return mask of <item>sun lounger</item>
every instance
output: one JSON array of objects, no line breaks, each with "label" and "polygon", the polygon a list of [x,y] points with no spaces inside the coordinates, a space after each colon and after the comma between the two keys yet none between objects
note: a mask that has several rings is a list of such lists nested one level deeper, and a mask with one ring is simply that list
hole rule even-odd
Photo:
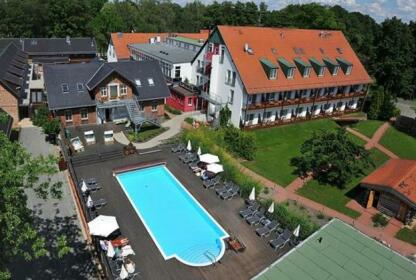
[{"label": "sun lounger", "polygon": [[291,230],[285,229],[276,239],[270,240],[269,245],[276,250],[282,248],[290,241],[292,234]]},{"label": "sun lounger", "polygon": [[87,194],[91,192],[97,191],[101,189],[102,189],[102,188],[101,184],[97,184],[99,183],[95,184],[81,184],[81,191],[85,194]]},{"label": "sun lounger", "polygon": [[257,235],[259,235],[261,237],[267,236],[271,234],[273,231],[277,230],[279,224],[275,221],[272,221],[272,222],[264,226],[257,229],[256,230]]},{"label": "sun lounger", "polygon": [[223,186],[216,188],[215,189],[217,195],[221,195],[219,194],[224,193],[228,191],[231,191],[233,186],[237,186],[234,183],[230,182],[225,182]]},{"label": "sun lounger", "polygon": [[224,192],[220,194],[220,198],[225,200],[229,200],[239,195],[240,188],[236,185],[233,185],[230,191]]},{"label": "sun lounger", "polygon": [[244,209],[239,212],[240,216],[245,219],[255,214],[258,210],[259,206],[251,206],[249,207]]},{"label": "sun lounger", "polygon": [[92,206],[89,208],[99,209],[103,207],[107,204],[107,201],[104,199],[103,198],[93,201],[92,202]]},{"label": "sun lounger", "polygon": [[176,147],[172,147],[171,150],[173,153],[183,152],[181,151],[185,150],[186,147],[181,143],[182,144],[177,145]]},{"label": "sun lounger", "polygon": [[214,187],[220,183],[220,177],[218,176],[216,177],[214,177],[214,178],[203,181],[203,186],[206,188],[210,188]]},{"label": "sun lounger", "polygon": [[263,219],[267,219],[266,218],[264,214],[265,214],[265,210],[266,209],[262,208],[260,210],[250,217],[246,218],[246,222],[251,225],[256,225],[260,223]]},{"label": "sun lounger", "polygon": [[81,184],[83,180],[87,185],[91,185],[96,184],[98,183],[96,178],[90,177],[92,178],[85,178],[87,179],[82,178],[81,180]]},{"label": "sun lounger", "polygon": [[198,157],[193,154],[190,155],[190,156],[183,159],[183,161],[185,164],[189,164],[190,163],[198,160]]}]

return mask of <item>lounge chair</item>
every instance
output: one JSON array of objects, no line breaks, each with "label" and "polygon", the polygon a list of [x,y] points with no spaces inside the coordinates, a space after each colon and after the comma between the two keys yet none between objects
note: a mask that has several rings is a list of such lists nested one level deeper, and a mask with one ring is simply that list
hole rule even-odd
[{"label": "lounge chair", "polygon": [[203,181],[203,186],[206,188],[212,188],[219,184],[220,182],[220,178],[221,177],[218,176],[214,177],[214,178]]},{"label": "lounge chair", "polygon": [[84,182],[88,185],[93,185],[98,184],[98,182],[96,178],[91,177],[89,178],[85,178],[87,179],[81,178],[80,184],[82,184],[82,182]]},{"label": "lounge chair", "polygon": [[251,206],[249,207],[244,209],[239,212],[240,216],[245,219],[252,216],[253,215],[258,211],[259,206]]},{"label": "lounge chair", "polygon": [[219,195],[221,199],[228,200],[229,200],[239,195],[240,188],[236,185],[235,185],[231,187],[231,190],[224,192]]},{"label": "lounge chair", "polygon": [[86,185],[82,184],[80,185],[81,191],[85,194],[87,194],[91,192],[97,191],[101,189],[102,189],[102,188],[101,184],[97,183],[95,184],[84,184]]},{"label": "lounge chair", "polygon": [[181,143],[179,144],[175,147],[173,147],[171,148],[171,152],[175,153],[182,152],[184,149],[185,151],[185,146]]},{"label": "lounge chair", "polygon": [[262,237],[270,235],[273,231],[277,230],[279,224],[276,221],[272,221],[272,222],[262,227],[256,229],[256,234]]},{"label": "lounge chair", "polygon": [[181,156],[180,154],[179,159],[184,162],[192,158],[193,157],[195,156],[191,153],[187,153],[182,155]]},{"label": "lounge chair", "polygon": [[103,198],[93,201],[92,202],[91,206],[88,208],[99,209],[103,207],[107,204],[107,201],[104,199]]},{"label": "lounge chair", "polygon": [[282,248],[290,241],[292,234],[292,233],[290,230],[286,229],[275,239],[273,239],[269,241],[270,246],[276,250]]},{"label": "lounge chair", "polygon": [[232,182],[225,182],[224,185],[217,188],[215,188],[216,194],[219,195],[222,193],[226,192],[231,190],[233,186],[234,186],[236,185]]},{"label": "lounge chair", "polygon": [[260,210],[255,213],[255,214],[250,217],[246,218],[246,222],[251,225],[255,225],[259,224],[262,220],[266,219],[265,215],[265,210],[266,209],[262,208]]}]

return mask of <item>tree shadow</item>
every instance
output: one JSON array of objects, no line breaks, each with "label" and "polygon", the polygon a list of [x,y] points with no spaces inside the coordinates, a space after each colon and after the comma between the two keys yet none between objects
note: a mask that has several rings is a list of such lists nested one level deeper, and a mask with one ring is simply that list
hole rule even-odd
[{"label": "tree shadow", "polygon": [[[96,268],[93,262],[92,256],[86,247],[86,243],[83,239],[78,225],[76,222],[77,216],[70,217],[56,217],[52,220],[35,217],[34,221],[40,235],[45,238],[46,248],[49,252],[49,255],[28,262],[21,258],[17,258],[11,261],[8,267],[12,274],[13,279],[96,279]],[[68,245],[71,249],[69,253],[60,259],[57,257],[56,242],[59,235],[66,235]]]}]

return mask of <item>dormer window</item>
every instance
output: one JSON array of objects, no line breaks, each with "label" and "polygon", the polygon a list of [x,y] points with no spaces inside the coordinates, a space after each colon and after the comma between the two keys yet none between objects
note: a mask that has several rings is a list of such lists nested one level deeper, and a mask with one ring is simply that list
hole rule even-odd
[{"label": "dormer window", "polygon": [[286,78],[291,79],[294,77],[295,73],[295,68],[296,68],[294,64],[290,62],[283,58],[279,58],[278,61],[280,65],[282,70],[284,73],[286,77]]},{"label": "dormer window", "polygon": [[65,83],[61,85],[62,93],[68,93],[69,92],[69,88],[68,84]]},{"label": "dormer window", "polygon": [[77,83],[77,90],[79,91],[83,91],[84,87],[82,83]]},{"label": "dormer window", "polygon": [[260,61],[261,64],[269,80],[273,80],[277,79],[277,65],[265,58],[261,58]]},{"label": "dormer window", "polygon": [[135,82],[136,86],[141,87],[141,80],[139,79],[135,79]]},{"label": "dormer window", "polygon": [[339,66],[338,62],[326,57],[327,58],[323,58],[323,61],[330,72],[333,76],[336,76],[338,74]]},{"label": "dormer window", "polygon": [[307,78],[310,76],[311,69],[312,67],[310,63],[299,58],[295,58],[294,60],[297,67],[299,71],[302,75],[302,77]]},{"label": "dormer window", "polygon": [[310,58],[309,60],[311,64],[311,65],[315,72],[317,76],[321,77],[324,76],[325,68],[326,67],[325,64],[318,60],[314,58]]},{"label": "dormer window", "polygon": [[339,64],[345,75],[350,75],[352,71],[353,64],[345,59],[340,57],[337,57],[336,59]]},{"label": "dormer window", "polygon": [[149,86],[154,86],[154,82],[153,78],[148,78],[148,82]]}]

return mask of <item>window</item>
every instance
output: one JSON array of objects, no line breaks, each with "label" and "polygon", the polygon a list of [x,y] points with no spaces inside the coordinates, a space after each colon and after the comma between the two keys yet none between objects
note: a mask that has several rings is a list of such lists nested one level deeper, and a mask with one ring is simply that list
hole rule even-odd
[{"label": "window", "polygon": [[61,85],[62,91],[62,93],[68,93],[69,92],[69,88],[68,84],[65,83]]},{"label": "window", "polygon": [[120,87],[120,95],[127,95],[127,85],[123,84],[121,84]]},{"label": "window", "polygon": [[324,104],[324,110],[328,110],[330,108],[330,104],[329,103],[325,103],[327,104]]},{"label": "window", "polygon": [[72,122],[72,111],[70,110],[66,110],[65,113],[65,118],[66,122]]},{"label": "window", "polygon": [[232,73],[232,77],[231,86],[235,86],[236,78],[236,73],[234,70]]},{"label": "window", "polygon": [[192,106],[193,104],[193,102],[192,98],[188,98],[188,106]]},{"label": "window", "polygon": [[107,87],[101,87],[100,92],[101,97],[107,97]]},{"label": "window", "polygon": [[84,87],[82,83],[77,83],[77,91],[83,91]]},{"label": "window", "polygon": [[232,104],[233,104],[234,98],[234,90],[230,90],[229,103]]},{"label": "window", "polygon": [[81,120],[87,120],[88,118],[88,109],[81,109],[80,113],[81,115]]},{"label": "window", "polygon": [[319,69],[318,76],[324,76],[324,69],[325,71],[324,67],[320,67]]},{"label": "window", "polygon": [[152,105],[151,109],[153,113],[154,112],[157,111],[157,103],[153,102]]},{"label": "window", "polygon": [[275,68],[271,68],[269,74],[269,79],[276,79],[277,77],[277,69]]},{"label": "window", "polygon": [[181,76],[181,67],[179,66],[175,66],[175,78],[180,78]]},{"label": "window", "polygon": [[221,65],[224,61],[225,49],[225,46],[221,46],[220,61]]},{"label": "window", "polygon": [[226,75],[225,82],[226,84],[230,84],[231,78],[231,70],[227,70]]},{"label": "window", "polygon": [[345,72],[345,75],[350,75],[351,74],[352,66],[348,66]]},{"label": "window", "polygon": [[287,78],[291,79],[292,78],[294,77],[295,70],[296,69],[292,67],[288,69],[288,74]]},{"label": "window", "polygon": [[154,82],[153,78],[148,78],[148,82],[149,86],[154,86]]},{"label": "window", "polygon": [[303,77],[306,78],[310,76],[311,68],[312,67],[306,67],[303,74]]},{"label": "window", "polygon": [[332,75],[335,76],[336,76],[339,70],[339,66],[335,66],[333,70],[333,71]]},{"label": "window", "polygon": [[139,79],[135,79],[135,84],[139,87],[141,87],[141,80]]}]

